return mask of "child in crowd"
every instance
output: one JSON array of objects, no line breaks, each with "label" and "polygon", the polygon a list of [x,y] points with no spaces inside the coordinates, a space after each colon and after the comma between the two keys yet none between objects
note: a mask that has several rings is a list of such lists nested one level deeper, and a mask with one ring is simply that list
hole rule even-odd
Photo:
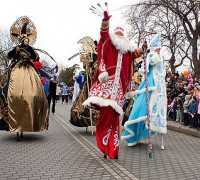
[{"label": "child in crowd", "polygon": [[169,73],[166,78],[167,82],[166,81],[167,85],[168,105],[168,114],[169,120],[172,120],[194,128],[199,128],[200,126],[200,87],[198,81],[193,81],[192,73],[188,78],[184,78],[184,76],[178,76],[177,73],[173,74]]}]

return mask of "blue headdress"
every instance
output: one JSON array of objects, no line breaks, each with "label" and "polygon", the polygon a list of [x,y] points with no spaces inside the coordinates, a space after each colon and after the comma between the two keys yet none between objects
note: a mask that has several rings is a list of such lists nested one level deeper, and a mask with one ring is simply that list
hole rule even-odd
[{"label": "blue headdress", "polygon": [[161,38],[160,34],[156,34],[152,39],[150,42],[150,49],[154,50],[157,49],[161,48]]}]

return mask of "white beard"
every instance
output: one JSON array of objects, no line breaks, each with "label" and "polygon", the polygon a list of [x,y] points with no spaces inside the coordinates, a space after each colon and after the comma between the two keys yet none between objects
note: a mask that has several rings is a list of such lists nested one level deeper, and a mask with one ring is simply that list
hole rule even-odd
[{"label": "white beard", "polygon": [[113,33],[110,33],[110,38],[112,43],[115,47],[116,49],[123,53],[129,52],[128,51],[132,52],[136,49],[132,46],[134,45],[131,45],[128,39],[123,36],[119,36]]}]

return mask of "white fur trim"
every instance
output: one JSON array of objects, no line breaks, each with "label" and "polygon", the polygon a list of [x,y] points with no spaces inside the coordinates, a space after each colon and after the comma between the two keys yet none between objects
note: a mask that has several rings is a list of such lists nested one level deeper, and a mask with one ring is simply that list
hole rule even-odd
[{"label": "white fur trim", "polygon": [[107,71],[100,73],[98,77],[99,82],[104,83],[102,82],[107,82],[108,80],[108,78],[109,76]]},{"label": "white fur trim", "polygon": [[89,97],[86,101],[83,102],[83,106],[88,106],[86,105],[90,106],[91,104],[95,104],[101,106],[101,107],[105,106],[108,107],[106,106],[111,106],[116,112],[120,114],[121,118],[123,117],[123,109],[118,105],[116,101],[109,99],[105,99],[100,97],[94,96]]},{"label": "white fur trim", "polygon": [[134,130],[133,132],[130,128],[127,127],[130,125],[132,125],[146,120],[147,118],[147,116],[143,116],[134,120],[129,120],[125,122],[124,127],[125,130],[128,131],[129,134],[125,136],[121,136],[122,141],[123,140],[126,140],[127,139],[135,136]]},{"label": "white fur trim", "polygon": [[122,37],[118,36],[113,33],[110,33],[110,38],[113,45],[114,45],[116,49],[122,51],[120,52],[125,53],[129,51],[132,52],[135,50],[134,46],[132,45],[131,44],[128,39],[123,36]]},{"label": "white fur trim", "polygon": [[[129,127],[128,129],[128,125],[130,125],[138,123],[146,120],[147,118],[147,116],[143,116],[135,120],[130,120],[129,122],[129,119],[126,123],[125,121],[124,128],[127,132],[128,131],[129,134],[125,136],[121,136],[121,140],[126,140],[127,141],[127,139],[128,139],[135,136],[134,130],[133,132]],[[129,146],[133,146],[137,144],[139,142],[135,142],[131,143],[127,142],[127,144]],[[143,140],[145,139],[142,139],[139,141]]]},{"label": "white fur trim", "polygon": [[[126,123],[125,121],[124,128],[127,132],[128,131],[129,134],[125,136],[121,136],[121,140],[126,140],[130,138],[135,136],[134,130],[133,132],[130,128],[127,127],[130,125],[132,125],[146,120],[147,118],[147,116],[143,116],[134,120],[128,120]],[[150,124],[150,128],[152,132],[163,134],[167,134],[167,128],[165,127],[157,127],[153,125],[152,124],[151,122]],[[137,144],[137,142],[133,142],[135,143],[127,143],[128,146],[133,146]],[[148,130],[147,124],[146,127]]]},{"label": "white fur trim", "polygon": [[134,146],[139,142],[134,142],[136,143],[127,143],[128,146]]}]

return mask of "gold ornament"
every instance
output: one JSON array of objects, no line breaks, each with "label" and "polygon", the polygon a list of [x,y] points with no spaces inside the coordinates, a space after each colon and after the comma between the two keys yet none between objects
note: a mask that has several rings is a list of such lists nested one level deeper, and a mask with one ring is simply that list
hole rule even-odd
[{"label": "gold ornament", "polygon": [[29,44],[32,45],[35,43],[37,36],[37,31],[35,26],[33,22],[26,16],[21,16],[23,17],[18,18],[13,24],[10,29],[10,36],[13,43],[17,44],[21,43],[22,39],[27,38],[29,39]]}]

